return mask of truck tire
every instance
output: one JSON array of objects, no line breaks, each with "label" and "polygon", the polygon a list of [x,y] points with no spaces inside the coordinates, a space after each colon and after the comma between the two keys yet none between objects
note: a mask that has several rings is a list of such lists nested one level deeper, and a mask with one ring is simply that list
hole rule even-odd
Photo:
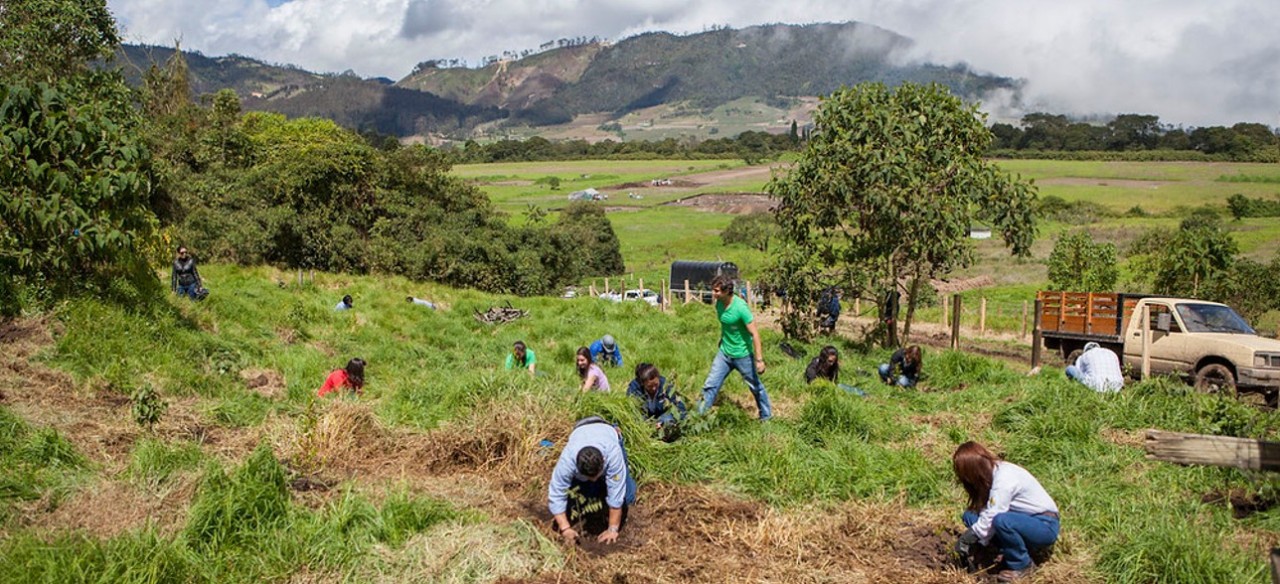
[{"label": "truck tire", "polygon": [[1200,368],[1195,374],[1195,386],[1198,391],[1209,393],[1214,393],[1234,396],[1237,392],[1235,376],[1229,367],[1220,363],[1210,363]]}]

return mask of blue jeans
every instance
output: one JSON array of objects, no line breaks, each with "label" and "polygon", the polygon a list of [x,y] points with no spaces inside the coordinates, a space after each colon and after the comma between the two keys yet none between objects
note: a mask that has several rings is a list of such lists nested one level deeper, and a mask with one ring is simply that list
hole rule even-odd
[{"label": "blue jeans", "polygon": [[[999,548],[1004,557],[1004,562],[1009,569],[1020,570],[1027,568],[1033,563],[1029,552],[1053,545],[1058,538],[1060,527],[1059,519],[1049,515],[1029,515],[1017,512],[1009,511],[995,516],[992,522],[992,534],[991,543]],[[967,528],[977,522],[979,515],[972,511],[965,511],[961,518]]]},{"label": "blue jeans", "polygon": [[713,405],[724,382],[731,370],[737,370],[743,377],[755,398],[761,420],[768,420],[771,416],[771,406],[768,394],[755,368],[753,355],[749,355],[738,358],[730,358],[721,351],[718,351],[703,387],[703,400],[699,407],[699,413],[705,413]]},{"label": "blue jeans", "polygon": [[[879,375],[882,381],[889,384],[891,380],[891,365],[887,363],[882,363],[879,367]],[[910,378],[905,375],[899,375],[896,381],[896,385],[903,387],[913,387],[915,384],[915,380]]]},{"label": "blue jeans", "polygon": [[197,290],[200,284],[194,283],[189,285],[178,285],[176,293],[180,296],[184,296],[194,300],[197,296]]},{"label": "blue jeans", "polygon": [[1070,365],[1066,367],[1065,372],[1066,377],[1077,382],[1084,383],[1084,375],[1080,368],[1074,365]]}]

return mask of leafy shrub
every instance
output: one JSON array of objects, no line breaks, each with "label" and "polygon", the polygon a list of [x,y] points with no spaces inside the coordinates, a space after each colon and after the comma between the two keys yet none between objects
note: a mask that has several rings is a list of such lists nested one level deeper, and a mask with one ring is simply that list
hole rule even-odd
[{"label": "leafy shrub", "polygon": [[781,235],[781,229],[771,212],[754,212],[746,215],[737,215],[730,223],[721,234],[722,241],[726,246],[740,243],[767,253],[770,241]]},{"label": "leafy shrub", "polygon": [[167,403],[163,401],[156,389],[149,383],[143,383],[131,396],[133,418],[138,425],[150,430],[160,420],[167,408]]},{"label": "leafy shrub", "polygon": [[1101,292],[1113,290],[1119,275],[1115,245],[1107,243],[1096,243],[1086,231],[1062,234],[1056,242],[1048,260],[1048,274],[1052,290],[1066,290],[1088,292]]},{"label": "leafy shrub", "polygon": [[151,156],[136,135],[138,116],[132,108],[130,92],[118,75],[97,74],[66,79],[55,84],[0,84],[0,164],[0,182],[6,188],[0,207],[0,295],[16,300],[15,288],[25,282],[49,288],[55,297],[83,290],[106,291],[113,278],[128,278],[134,284],[116,289],[155,295],[160,289],[141,251],[155,232],[157,221],[151,209]]}]

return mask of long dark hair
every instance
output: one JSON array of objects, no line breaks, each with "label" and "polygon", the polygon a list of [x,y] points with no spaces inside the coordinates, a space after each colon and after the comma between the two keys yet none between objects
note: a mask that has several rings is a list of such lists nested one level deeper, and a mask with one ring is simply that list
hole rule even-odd
[{"label": "long dark hair", "polygon": [[907,347],[904,351],[904,364],[919,369],[921,365],[922,359],[921,351],[918,345],[914,345]]},{"label": "long dark hair", "polygon": [[516,341],[513,346],[514,350],[514,356],[517,363],[521,366],[527,365],[527,349],[525,343],[522,341]]},{"label": "long dark hair", "polygon": [[999,459],[983,446],[970,440],[960,445],[953,455],[953,469],[958,480],[967,493],[969,498],[967,508],[975,512],[979,512],[987,506],[992,485],[994,470]]},{"label": "long dark hair", "polygon": [[[832,373],[839,370],[839,357],[837,349],[833,345],[828,345],[822,348],[818,356],[818,362],[817,371],[824,377],[832,378]],[[835,355],[836,361],[828,366],[828,358]]]},{"label": "long dark hair", "polygon": [[587,363],[586,367],[578,367],[579,376],[585,379],[593,361],[590,350],[588,347],[583,346],[578,348],[576,352],[576,356],[586,357]]},{"label": "long dark hair", "polygon": [[361,389],[364,384],[364,370],[367,363],[362,359],[357,357],[350,360],[344,368],[347,374],[348,380],[352,387],[356,389]]}]

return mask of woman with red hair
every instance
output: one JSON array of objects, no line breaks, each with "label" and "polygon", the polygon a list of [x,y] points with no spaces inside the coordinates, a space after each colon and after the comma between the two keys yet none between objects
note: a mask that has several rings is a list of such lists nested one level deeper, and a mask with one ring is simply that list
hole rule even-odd
[{"label": "woman with red hair", "polygon": [[953,456],[953,470],[968,495],[968,506],[961,519],[970,530],[961,538],[999,547],[1006,568],[996,575],[999,582],[1013,582],[1031,574],[1035,567],[1030,552],[1051,546],[1058,538],[1060,526],[1057,505],[1033,476],[1020,466],[1001,460],[980,444],[970,441],[959,446]]}]

